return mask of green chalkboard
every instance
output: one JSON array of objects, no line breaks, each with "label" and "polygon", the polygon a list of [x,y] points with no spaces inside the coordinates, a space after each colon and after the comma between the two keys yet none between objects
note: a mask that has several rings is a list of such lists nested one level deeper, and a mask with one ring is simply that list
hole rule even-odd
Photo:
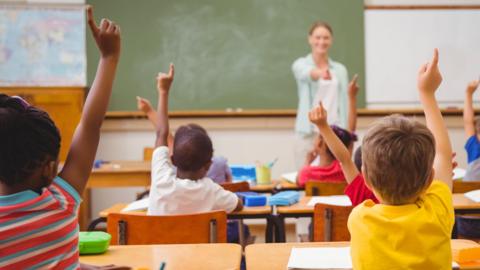
[{"label": "green chalkboard", "polygon": [[[171,94],[170,106],[172,110],[223,110],[227,108],[260,109],[292,109],[297,107],[296,84],[291,71],[291,65],[295,59],[310,53],[307,41],[307,32],[313,21],[322,20],[329,22],[334,29],[334,43],[330,54],[331,58],[344,64],[351,75],[357,72],[360,76],[360,85],[364,90],[364,50],[363,1],[355,0],[195,0],[88,0],[89,4],[93,5],[96,19],[109,18],[121,25],[122,35],[122,55],[114,87],[110,110],[115,111],[136,110],[135,95],[144,96],[156,104],[155,76],[160,71],[167,71],[170,61],[176,65],[176,75]],[[88,32],[87,52],[88,60],[88,80],[91,85],[96,69],[98,53]],[[364,104],[364,92],[359,99],[360,106]]]}]

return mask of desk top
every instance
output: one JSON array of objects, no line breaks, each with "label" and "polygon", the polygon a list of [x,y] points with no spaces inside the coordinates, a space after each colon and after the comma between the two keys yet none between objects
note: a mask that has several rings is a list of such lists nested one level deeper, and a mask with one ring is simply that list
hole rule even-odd
[{"label": "desk top", "polygon": [[[310,201],[311,197],[309,196],[305,196],[300,198],[299,202],[290,206],[281,206],[277,207],[277,212],[280,214],[311,214],[314,210],[314,206],[308,206],[308,202]],[[455,210],[476,209],[480,210],[480,203],[477,203],[465,197],[463,193],[454,193],[453,196],[453,205]]]},{"label": "desk top", "polygon": [[[228,214],[229,216],[242,215],[263,215],[270,214],[271,212],[271,207],[269,206],[260,206],[256,207],[245,207],[241,211],[233,212]],[[119,203],[110,207],[99,212],[99,216],[102,217],[106,218],[107,217],[109,213],[120,213],[122,209],[126,207],[128,205],[125,203]],[[129,211],[131,212],[126,212],[124,213],[137,214],[144,214],[147,212],[145,211]]]},{"label": "desk top", "polygon": [[92,170],[92,174],[103,174],[108,173],[108,174],[136,172],[150,173],[151,169],[151,161],[127,161],[123,160],[121,161],[110,161],[104,164],[99,168],[95,168]]},{"label": "desk top", "polygon": [[[247,270],[261,270],[266,269],[277,270],[282,270],[287,269],[288,261],[290,256],[290,252],[293,247],[344,247],[349,245],[349,242],[312,242],[308,243],[280,243],[258,244],[248,245],[245,251]],[[461,264],[461,269],[478,269],[479,263],[470,263],[468,264]],[[452,242],[452,249],[460,242],[454,239]]]},{"label": "desk top", "polygon": [[105,254],[98,255],[80,256],[80,262],[95,265],[106,265],[113,264],[133,267],[135,268],[144,267],[153,270],[159,269],[160,264],[165,261],[167,269],[203,269],[207,270],[214,269],[239,269],[241,256],[241,246],[237,244],[184,244],[176,245],[139,245],[111,246]]}]

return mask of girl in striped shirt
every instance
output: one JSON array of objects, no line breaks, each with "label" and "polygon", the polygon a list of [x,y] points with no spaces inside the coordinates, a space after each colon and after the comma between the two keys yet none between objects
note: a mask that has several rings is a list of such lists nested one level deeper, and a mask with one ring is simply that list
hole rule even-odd
[{"label": "girl in striped shirt", "polygon": [[91,7],[87,7],[88,22],[101,55],[96,76],[86,101],[80,122],[76,129],[68,155],[62,170],[57,175],[60,140],[59,131],[47,113],[30,105],[20,97],[10,97],[0,93],[0,269],[80,269],[78,246],[78,224],[77,215],[81,197],[90,174],[98,145],[101,125],[107,109],[120,52],[120,29],[115,23],[104,19],[98,28],[94,21]]}]

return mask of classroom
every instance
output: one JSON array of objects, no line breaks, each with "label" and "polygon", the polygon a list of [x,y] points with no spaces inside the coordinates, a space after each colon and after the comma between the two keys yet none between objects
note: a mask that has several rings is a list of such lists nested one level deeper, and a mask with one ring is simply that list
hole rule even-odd
[{"label": "classroom", "polygon": [[0,0],[0,269],[343,269],[480,269],[480,102],[479,87],[480,0],[228,0]]}]

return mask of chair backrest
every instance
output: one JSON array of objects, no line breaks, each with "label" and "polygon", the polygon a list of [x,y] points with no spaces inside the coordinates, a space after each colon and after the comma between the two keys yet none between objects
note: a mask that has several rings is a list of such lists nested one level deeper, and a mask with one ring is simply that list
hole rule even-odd
[{"label": "chair backrest", "polygon": [[214,211],[204,213],[185,215],[157,216],[149,216],[142,214],[110,213],[107,218],[107,232],[112,235],[111,242],[112,245],[134,245],[157,244],[184,244],[207,243],[225,243],[227,234],[226,229],[227,216],[225,211]]},{"label": "chair backrest", "polygon": [[344,195],[344,191],[348,183],[344,182],[327,182],[311,181],[307,181],[305,188],[306,197],[307,196],[319,196],[340,195]]},{"label": "chair backrest", "polygon": [[143,160],[146,161],[151,161],[152,159],[154,148],[150,147],[145,147],[143,150]]},{"label": "chair backrest", "polygon": [[313,241],[317,242],[334,241],[350,241],[350,235],[347,226],[348,217],[354,206],[339,206],[323,204],[316,204],[314,209],[313,228]]},{"label": "chair backrest", "polygon": [[474,190],[480,189],[480,181],[464,181],[456,180],[454,181],[453,182],[453,193],[463,193],[468,192]]},{"label": "chair backrest", "polygon": [[229,183],[224,183],[220,184],[224,189],[233,192],[245,192],[250,190],[249,183],[245,181],[241,181],[243,182]]}]

